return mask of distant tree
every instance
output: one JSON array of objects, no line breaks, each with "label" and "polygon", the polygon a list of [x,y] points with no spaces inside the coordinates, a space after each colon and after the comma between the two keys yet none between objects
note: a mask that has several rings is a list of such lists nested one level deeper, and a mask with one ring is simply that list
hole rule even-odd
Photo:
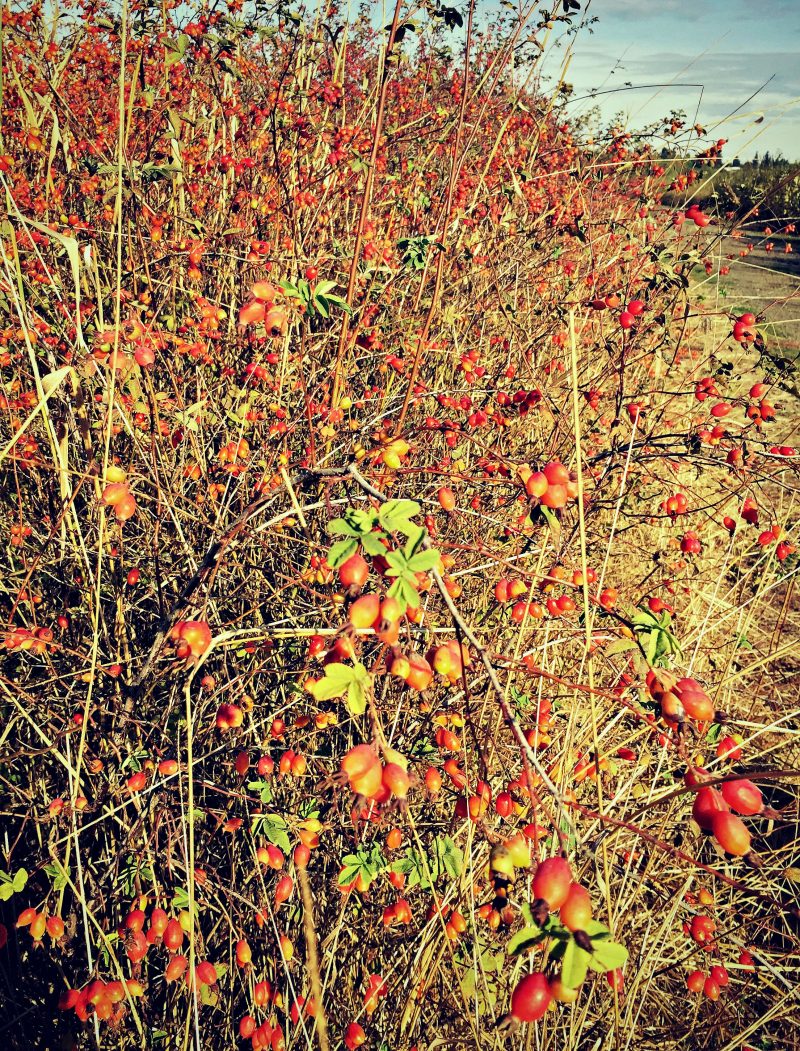
[{"label": "distant tree", "polygon": [[773,164],[772,158],[769,152],[770,151],[766,151],[763,156],[760,163],[760,168],[768,168]]}]

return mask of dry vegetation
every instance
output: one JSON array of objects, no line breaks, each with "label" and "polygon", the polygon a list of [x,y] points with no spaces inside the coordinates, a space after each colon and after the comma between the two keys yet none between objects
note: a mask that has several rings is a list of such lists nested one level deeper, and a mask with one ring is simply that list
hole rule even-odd
[{"label": "dry vegetation", "polygon": [[[0,1032],[9,1048],[357,1048],[583,1048],[781,1049],[796,1046],[798,962],[798,678],[796,382],[789,361],[775,362],[770,308],[793,310],[791,292],[762,291],[739,277],[735,216],[690,208],[701,174],[720,148],[665,125],[676,153],[699,161],[673,180],[649,145],[615,128],[589,149],[538,80],[538,56],[580,21],[575,2],[513,16],[428,4],[411,13],[398,1],[391,27],[378,31],[365,16],[345,25],[333,4],[298,16],[276,5],[197,12],[135,4],[120,12],[87,2],[52,17],[37,4],[3,8],[0,281],[0,531],[3,547],[0,695]],[[594,921],[551,908],[537,864],[562,854],[591,898]],[[530,1024],[508,1016],[526,973],[543,973],[563,999]],[[744,776],[758,786],[734,832],[698,812],[702,800],[724,808]]]}]

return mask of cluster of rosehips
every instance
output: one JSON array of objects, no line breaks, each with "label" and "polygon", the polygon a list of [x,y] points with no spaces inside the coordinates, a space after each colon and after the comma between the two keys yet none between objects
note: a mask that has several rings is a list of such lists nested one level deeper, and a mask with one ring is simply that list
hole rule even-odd
[{"label": "cluster of rosehips", "polygon": [[551,461],[540,471],[532,471],[527,467],[520,468],[519,475],[528,496],[536,500],[545,507],[552,509],[560,509],[565,507],[570,499],[575,499],[578,494],[578,486],[577,477],[559,461]]},{"label": "cluster of rosehips", "polygon": [[[569,863],[563,857],[552,857],[539,864],[533,876],[532,887],[535,898],[532,908],[533,918],[542,926],[550,913],[557,912],[562,925],[572,932],[580,946],[590,950],[591,943],[584,930],[592,919],[592,906],[589,892],[579,883],[574,881]],[[534,972],[523,977],[512,992],[511,1009],[507,1021],[512,1024],[537,1021],[543,1017],[553,1000],[572,1004],[577,998],[579,990],[567,986],[559,977],[549,978],[542,972]],[[621,976],[611,971],[608,981],[618,989],[621,985]],[[507,858],[501,857],[501,863],[505,864]]]},{"label": "cluster of rosehips", "polygon": [[[530,585],[521,579],[501,578],[496,584],[494,590],[495,599],[501,604],[514,603],[511,609],[511,618],[514,623],[520,623],[527,617],[538,620],[543,618],[546,612],[554,619],[575,611],[577,604],[575,598],[571,594],[550,595],[543,604],[537,601],[529,602],[520,597],[530,592]],[[569,580],[568,571],[557,565],[552,568],[539,584],[539,590],[550,593],[560,583]],[[605,588],[592,597],[601,607],[608,610],[614,607],[618,598],[617,588]],[[575,570],[572,574],[571,581],[574,588],[582,589],[585,583],[591,585],[597,581],[597,572],[589,566],[585,574],[580,570]]]},{"label": "cluster of rosehips", "polygon": [[97,978],[81,989],[69,989],[61,994],[58,1006],[61,1011],[73,1010],[76,1016],[81,1022],[85,1022],[92,1016],[102,1021],[109,1021],[113,1024],[120,1023],[126,1013],[125,1003],[126,997],[141,997],[145,991],[140,982],[133,979],[105,982]]},{"label": "cluster of rosehips", "polygon": [[749,420],[753,421],[755,426],[760,429],[762,423],[774,420],[776,413],[774,406],[765,399],[764,395],[768,392],[769,388],[767,384],[760,382],[753,385],[749,391],[749,396],[754,402],[746,407],[746,415]]},{"label": "cluster of rosehips", "polygon": [[9,651],[25,651],[35,654],[43,654],[47,652],[48,647],[52,648],[53,636],[52,629],[45,627],[31,629],[20,627],[16,627],[3,635],[3,647]]},{"label": "cluster of rosehips", "polygon": [[462,913],[454,909],[447,903],[436,904],[432,902],[425,919],[428,923],[440,915],[445,922],[445,934],[449,941],[455,942],[467,931],[467,922]]},{"label": "cluster of rosehips", "polygon": [[501,924],[511,926],[515,919],[515,913],[508,901],[508,892],[516,877],[516,869],[528,869],[531,863],[530,847],[524,836],[519,833],[512,838],[497,845],[492,849],[489,866],[494,899],[480,906],[477,914],[488,923],[490,929],[496,930]]},{"label": "cluster of rosehips", "polygon": [[30,907],[23,910],[19,915],[16,922],[16,928],[28,928],[34,943],[39,943],[46,932],[54,943],[63,937],[65,930],[65,926],[61,917],[57,915],[48,915],[45,910],[38,912]]},{"label": "cluster of rosehips", "polygon": [[712,722],[716,714],[712,701],[697,681],[689,677],[685,677],[676,681],[670,676],[651,670],[647,673],[646,682],[649,693],[659,704],[663,718],[668,722],[679,725],[686,721],[687,717],[698,722]]},{"label": "cluster of rosehips", "polygon": [[683,492],[678,492],[661,503],[661,508],[662,512],[669,515],[673,519],[680,515],[687,513],[688,507],[688,501],[686,496]]},{"label": "cluster of rosehips", "polygon": [[[709,225],[711,221],[710,217],[700,209],[696,203],[692,203],[685,212],[685,218],[691,220],[698,228],[703,228]],[[680,226],[680,223],[675,224]]]},{"label": "cluster of rosehips", "polygon": [[703,402],[710,396],[718,397],[719,395],[714,378],[709,376],[706,376],[697,381],[695,388],[695,397],[698,401]]},{"label": "cluster of rosehips", "polygon": [[702,551],[702,543],[696,531],[688,531],[682,538],[680,542],[680,551],[686,554],[700,554]]},{"label": "cluster of rosehips", "polygon": [[779,525],[773,525],[771,529],[763,531],[758,535],[757,542],[760,547],[767,547],[776,542],[776,557],[779,561],[783,561],[796,550],[795,545],[782,539],[783,531]]},{"label": "cluster of rosehips", "polygon": [[750,343],[754,342],[757,336],[756,326],[756,318],[754,314],[747,312],[739,316],[734,323],[732,331],[732,335],[735,340],[742,344]]},{"label": "cluster of rosehips", "polygon": [[284,310],[276,306],[274,302],[278,294],[276,289],[267,281],[257,281],[250,289],[251,298],[241,308],[239,312],[239,326],[244,328],[250,325],[262,324],[269,336],[276,338],[285,334],[288,328],[288,318]]},{"label": "cluster of rosehips", "polygon": [[407,769],[407,761],[404,756],[392,749],[385,749],[388,762],[384,764],[377,752],[371,745],[361,744],[350,749],[341,760],[340,768],[348,783],[351,790],[356,794],[377,803],[386,802],[393,796],[401,800],[407,796],[410,786],[410,779]]},{"label": "cluster of rosehips", "polygon": [[121,481],[110,481],[103,490],[101,497],[103,503],[114,508],[115,517],[119,523],[125,522],[135,514],[137,507],[136,500],[127,482]]},{"label": "cluster of rosehips", "polygon": [[711,834],[726,853],[736,856],[744,856],[750,852],[751,834],[739,816],[775,816],[773,811],[765,806],[760,789],[750,779],[740,778],[725,781],[719,789],[704,783],[712,778],[705,769],[697,768],[686,772],[684,780],[688,787],[697,789],[692,809],[692,817],[703,831]]},{"label": "cluster of rosehips", "polygon": [[701,970],[692,971],[687,978],[687,989],[693,993],[702,993],[708,999],[715,1001],[719,999],[721,990],[730,984],[727,970],[721,965],[716,965],[711,967],[708,974]]}]

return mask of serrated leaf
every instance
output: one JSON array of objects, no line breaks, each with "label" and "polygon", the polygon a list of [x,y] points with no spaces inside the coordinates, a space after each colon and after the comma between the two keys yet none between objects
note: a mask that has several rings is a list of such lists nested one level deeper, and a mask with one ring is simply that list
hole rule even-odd
[{"label": "serrated leaf", "polygon": [[343,518],[339,518],[331,521],[327,527],[328,533],[332,535],[337,535],[359,537],[362,533]]},{"label": "serrated leaf", "polygon": [[628,950],[622,945],[613,941],[601,940],[596,943],[593,942],[593,951],[588,965],[595,971],[604,972],[611,971],[623,967],[628,957]]},{"label": "serrated leaf", "polygon": [[368,700],[368,694],[364,684],[358,680],[350,684],[347,693],[347,706],[350,712],[355,716],[359,716],[363,714],[366,709]]},{"label": "serrated leaf", "polygon": [[561,525],[553,510],[543,505],[540,505],[540,509],[554,536],[557,539],[561,531]]},{"label": "serrated leaf", "polygon": [[426,532],[424,528],[414,523],[409,523],[412,527],[407,534],[407,540],[404,546],[404,553],[407,559],[412,558],[425,538]]},{"label": "serrated leaf", "polygon": [[328,564],[332,569],[336,569],[349,559],[358,550],[358,540],[354,538],[349,537],[339,541],[332,545],[326,557]]},{"label": "serrated leaf", "polygon": [[421,507],[417,502],[403,499],[392,499],[382,504],[378,512],[380,524],[386,529],[392,531],[405,531],[408,527],[408,519],[416,515],[421,511]]},{"label": "serrated leaf", "polygon": [[375,512],[356,508],[349,508],[343,517],[357,532],[360,535],[371,532],[376,521],[376,517]]},{"label": "serrated leaf", "polygon": [[538,945],[545,936],[541,928],[534,924],[526,927],[512,936],[507,945],[507,953],[511,956],[515,956]]},{"label": "serrated leaf", "polygon": [[338,876],[337,883],[341,888],[355,882],[361,870],[360,862],[356,862],[356,864],[342,869]]},{"label": "serrated leaf", "polygon": [[285,820],[279,814],[270,814],[260,817],[260,831],[268,840],[283,851],[286,856],[291,852],[291,842],[288,833],[288,827]]},{"label": "serrated leaf", "polygon": [[361,545],[366,553],[373,556],[381,556],[386,554],[386,549],[381,541],[384,534],[380,533],[371,532],[361,535]]},{"label": "serrated leaf", "polygon": [[620,638],[615,641],[606,647],[604,651],[606,655],[612,655],[638,649],[637,643],[634,640],[626,638]]},{"label": "serrated leaf", "polygon": [[608,928],[601,923],[595,920],[590,920],[584,927],[585,933],[591,938],[606,938],[610,937],[610,932]]},{"label": "serrated leaf", "polygon": [[439,564],[441,558],[439,550],[434,549],[425,550],[417,552],[408,562],[408,569],[414,572],[426,572],[434,568]]},{"label": "serrated leaf", "polygon": [[385,552],[385,557],[389,567],[386,573],[387,576],[399,576],[406,572],[407,566],[407,561],[403,552],[398,550]]},{"label": "serrated leaf", "polygon": [[656,659],[658,647],[658,632],[654,631],[648,635],[646,647],[646,655],[649,663],[652,664]]},{"label": "serrated leaf", "polygon": [[435,844],[437,858],[441,863],[441,868],[454,879],[458,878],[461,874],[463,869],[463,852],[450,837],[436,837]]},{"label": "serrated leaf", "polygon": [[590,954],[577,945],[573,937],[565,945],[561,967],[561,980],[570,989],[577,989],[584,982],[589,966]]},{"label": "serrated leaf", "polygon": [[343,696],[355,680],[357,675],[356,669],[361,668],[364,672],[363,665],[358,664],[354,667],[347,666],[340,663],[334,663],[326,666],[324,670],[324,678],[317,681],[309,686],[309,692],[318,700],[329,700]]}]

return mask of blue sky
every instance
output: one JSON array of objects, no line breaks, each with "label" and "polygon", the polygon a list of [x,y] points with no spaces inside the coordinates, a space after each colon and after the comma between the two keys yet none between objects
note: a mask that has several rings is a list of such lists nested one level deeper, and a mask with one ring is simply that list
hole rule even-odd
[{"label": "blue sky", "polygon": [[[575,96],[602,89],[669,82],[667,87],[620,92],[570,104],[569,111],[577,114],[597,103],[606,119],[624,110],[630,127],[640,127],[677,109],[686,110],[691,125],[697,120],[708,129],[724,120],[712,136],[730,140],[723,156],[750,159],[754,153],[781,152],[790,160],[800,161],[800,0],[588,0],[583,9],[600,21],[577,34],[566,78],[575,87]],[[563,58],[563,50],[553,49],[547,54],[546,71],[556,73]],[[724,119],[774,75],[773,80],[734,116]]]}]

